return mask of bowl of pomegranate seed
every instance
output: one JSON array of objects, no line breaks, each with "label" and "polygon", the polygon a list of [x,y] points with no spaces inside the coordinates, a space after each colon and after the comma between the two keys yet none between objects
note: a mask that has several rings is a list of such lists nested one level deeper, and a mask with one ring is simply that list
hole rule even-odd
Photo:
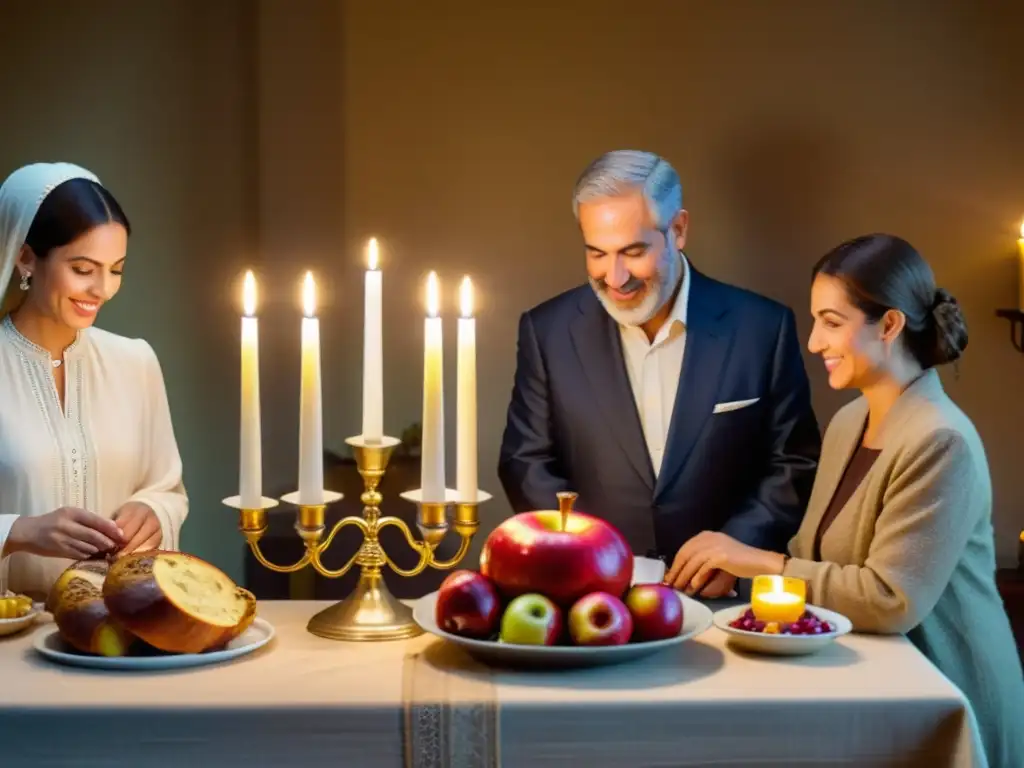
[{"label": "bowl of pomegranate seed", "polygon": [[803,615],[796,622],[788,623],[758,621],[749,603],[720,610],[713,615],[713,622],[716,627],[730,636],[730,642],[738,648],[756,653],[791,656],[815,653],[853,629],[850,620],[841,614],[817,606],[807,605]]}]

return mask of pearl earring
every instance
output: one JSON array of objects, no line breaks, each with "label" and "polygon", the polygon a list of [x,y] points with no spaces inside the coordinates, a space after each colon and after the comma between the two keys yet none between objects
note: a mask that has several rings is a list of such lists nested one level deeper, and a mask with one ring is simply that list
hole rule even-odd
[{"label": "pearl earring", "polygon": [[25,291],[29,290],[30,284],[30,273],[22,273],[21,281],[19,286],[21,291]]}]

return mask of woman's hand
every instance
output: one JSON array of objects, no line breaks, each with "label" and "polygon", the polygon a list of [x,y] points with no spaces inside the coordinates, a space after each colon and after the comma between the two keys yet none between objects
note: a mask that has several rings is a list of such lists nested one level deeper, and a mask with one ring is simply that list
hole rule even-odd
[{"label": "woman's hand", "polygon": [[120,552],[127,554],[137,550],[154,549],[162,543],[162,531],[159,520],[153,510],[147,504],[132,501],[122,505],[115,513],[113,518],[122,533],[125,542]]},{"label": "woman's hand", "polygon": [[80,508],[63,507],[44,515],[19,517],[11,527],[5,549],[7,554],[19,551],[50,557],[60,557],[81,560],[99,553],[117,550],[125,541],[120,528],[114,521]]},{"label": "woman's hand", "polygon": [[740,578],[751,578],[764,574],[778,574],[782,572],[784,557],[778,553],[760,549],[744,544],[723,533],[704,531],[686,542],[679,550],[665,578],[665,583],[690,594],[698,593],[715,571],[724,571]]}]

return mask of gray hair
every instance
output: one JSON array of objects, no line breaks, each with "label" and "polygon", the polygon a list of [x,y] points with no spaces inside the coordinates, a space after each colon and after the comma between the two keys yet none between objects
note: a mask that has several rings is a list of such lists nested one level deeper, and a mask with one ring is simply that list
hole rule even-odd
[{"label": "gray hair", "polygon": [[573,197],[573,211],[578,221],[580,204],[593,199],[621,196],[640,189],[659,230],[666,230],[675,216],[682,208],[682,195],[681,182],[677,172],[666,160],[653,153],[636,150],[618,150],[606,153],[595,160],[587,167],[576,182]]}]

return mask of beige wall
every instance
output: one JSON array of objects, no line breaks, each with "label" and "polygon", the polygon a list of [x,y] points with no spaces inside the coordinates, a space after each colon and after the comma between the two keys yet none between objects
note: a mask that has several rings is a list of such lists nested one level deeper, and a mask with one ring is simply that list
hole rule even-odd
[{"label": "beige wall", "polygon": [[288,0],[262,0],[258,5],[258,61],[257,94],[259,137],[258,152],[259,186],[260,281],[266,305],[261,312],[261,353],[263,357],[263,415],[266,485],[271,492],[296,490],[297,478],[300,299],[303,271],[312,270],[316,276],[322,344],[325,448],[343,449],[352,404],[351,385],[359,386],[347,371],[361,364],[361,303],[361,295],[345,296],[345,280],[359,280],[343,251],[344,223],[343,188],[342,7],[333,0],[304,0],[299,6]]},{"label": "beige wall", "polygon": [[[149,337],[163,361],[194,504],[184,544],[238,574],[241,548],[233,516],[218,503],[236,486],[236,277],[245,264],[258,267],[265,299],[263,335],[266,486],[277,491],[295,483],[298,340],[297,290],[303,269],[315,269],[324,291],[325,443],[335,449],[360,428],[361,267],[366,237],[382,238],[385,261],[385,428],[394,435],[419,417],[423,275],[437,268],[446,291],[451,468],[454,476],[454,292],[461,274],[471,273],[480,289],[480,484],[499,496],[484,509],[485,526],[507,515],[494,470],[514,364],[515,324],[520,311],[581,280],[584,265],[568,201],[573,179],[587,161],[607,148],[649,147],[669,157],[682,174],[693,226],[689,255],[707,273],[772,295],[794,306],[806,334],[807,270],[824,249],[851,235],[884,229],[908,237],[931,259],[941,281],[963,301],[971,326],[970,350],[948,389],[977,423],[991,455],[1000,557],[1010,562],[1024,515],[1018,441],[1024,421],[1024,358],[1013,351],[994,309],[1012,304],[1014,231],[1024,213],[1024,104],[1019,97],[1024,65],[1014,48],[1024,12],[980,2],[945,11],[931,2],[758,3],[637,2],[560,3],[397,2],[152,0],[148,2],[50,3],[4,10],[0,42],[10,54],[0,72],[7,113],[0,129],[0,167],[5,171],[36,158],[66,157],[96,169],[123,200],[137,227],[129,283],[101,319],[108,328]],[[846,397],[827,391],[819,361],[808,359],[820,419],[825,422]]]},{"label": "beige wall", "polygon": [[225,290],[252,249],[250,170],[255,160],[245,84],[253,47],[244,1],[208,3],[197,0],[122,1],[93,3],[54,2],[5,4],[0,22],[0,91],[5,99],[0,134],[0,174],[32,161],[66,159],[93,169],[121,201],[134,226],[122,291],[102,313],[99,324],[121,333],[145,337],[153,344],[163,366],[191,499],[190,517],[183,532],[182,546],[222,565],[235,577],[241,577],[241,541],[234,516],[219,501],[237,490],[237,310],[224,302]]},{"label": "beige wall", "polygon": [[[1003,561],[1012,561],[1024,515],[1020,438],[1024,427],[1024,357],[1011,350],[1006,324],[993,311],[1013,303],[1015,230],[1024,214],[1024,62],[1013,34],[1024,24],[1024,12],[991,3],[873,2],[667,2],[509,3],[449,2],[418,4],[382,0],[345,4],[345,240],[340,259],[356,259],[362,239],[375,233],[391,247],[386,276],[387,427],[398,429],[417,414],[419,391],[404,367],[419,354],[419,282],[426,269],[438,268],[451,297],[460,274],[471,272],[484,292],[479,327],[482,484],[499,491],[494,469],[513,371],[516,320],[519,311],[582,280],[583,257],[569,206],[570,187],[581,168],[599,152],[618,147],[645,147],[669,157],[684,178],[684,193],[691,216],[690,257],[709,274],[767,293],[794,306],[806,335],[808,272],[817,256],[846,237],[881,229],[913,241],[933,263],[939,279],[965,303],[972,338],[958,378],[945,376],[951,394],[975,420],[989,449],[996,492],[998,545]],[[828,391],[820,361],[808,358],[819,417],[824,423],[846,398]],[[491,523],[508,512],[504,502],[494,501],[485,512]],[[356,332],[360,298],[344,297]],[[357,404],[358,387],[352,378],[346,400]],[[351,356],[336,366],[359,366]]]}]

